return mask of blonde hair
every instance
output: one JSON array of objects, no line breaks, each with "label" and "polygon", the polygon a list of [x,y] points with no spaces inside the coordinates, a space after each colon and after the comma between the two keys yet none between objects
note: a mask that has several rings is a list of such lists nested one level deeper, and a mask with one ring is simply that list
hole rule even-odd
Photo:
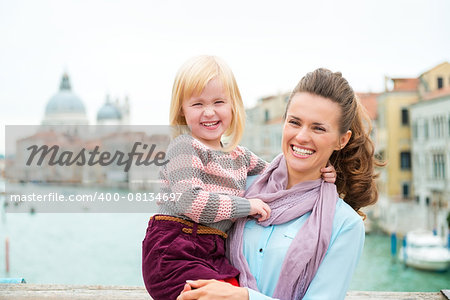
[{"label": "blonde hair", "polygon": [[230,151],[236,147],[242,138],[245,124],[245,111],[240,92],[234,76],[228,65],[220,58],[213,56],[202,55],[202,56],[193,57],[183,64],[176,75],[172,91],[172,96],[170,108],[170,125],[174,126],[187,125],[186,120],[182,113],[182,106],[183,100],[201,94],[206,85],[213,79],[216,78],[220,80],[226,92],[231,100],[232,114],[232,118],[230,126],[223,134],[229,139],[229,143],[225,146],[224,151]]}]

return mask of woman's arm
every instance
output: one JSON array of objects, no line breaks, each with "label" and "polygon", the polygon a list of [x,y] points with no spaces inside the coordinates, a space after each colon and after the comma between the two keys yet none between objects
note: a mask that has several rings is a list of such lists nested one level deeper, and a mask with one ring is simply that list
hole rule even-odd
[{"label": "woman's arm", "polygon": [[[271,298],[249,288],[246,288],[233,286],[228,283],[218,281],[214,280],[196,280],[198,281],[193,281],[186,285],[183,291],[177,299],[178,300],[203,300],[214,299],[221,300],[219,299],[254,300],[278,300],[280,299]],[[191,287],[196,288],[191,291]]]},{"label": "woman's arm", "polygon": [[324,258],[303,299],[305,300],[320,299],[344,299],[350,283],[353,274],[363,249],[365,234],[363,222],[360,218],[354,219],[348,224],[344,224],[337,236],[330,246]]},{"label": "woman's arm", "polygon": [[[228,299],[243,300],[249,300],[247,288],[237,287],[232,285],[228,283],[222,282],[215,280],[195,280],[197,281],[192,281],[185,285],[184,289],[181,293],[177,298],[177,300],[224,300]],[[190,288],[194,288],[193,290]]]}]

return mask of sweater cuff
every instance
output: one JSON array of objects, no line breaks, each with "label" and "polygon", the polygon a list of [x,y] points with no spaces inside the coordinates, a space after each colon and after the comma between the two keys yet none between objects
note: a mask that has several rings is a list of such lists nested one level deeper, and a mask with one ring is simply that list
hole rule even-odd
[{"label": "sweater cuff", "polygon": [[229,196],[232,200],[233,205],[231,215],[231,219],[245,217],[249,215],[250,211],[250,202],[245,198],[234,196]]}]

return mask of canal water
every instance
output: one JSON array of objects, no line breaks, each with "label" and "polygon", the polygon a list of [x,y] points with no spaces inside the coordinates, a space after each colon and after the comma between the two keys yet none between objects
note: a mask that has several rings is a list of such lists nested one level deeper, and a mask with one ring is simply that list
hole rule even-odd
[{"label": "canal water", "polygon": [[[148,218],[148,214],[91,214],[87,213],[71,214],[29,214],[1,213],[0,218],[0,277],[24,277],[27,283],[109,285],[122,285],[143,286],[140,267],[141,259],[141,242],[145,233]],[[364,251],[349,290],[394,291],[438,291],[445,288],[450,288],[450,271],[443,273],[426,272],[408,268],[392,259],[390,252],[390,240],[389,236],[369,234],[366,238]],[[9,239],[10,272],[5,272],[5,238]]]}]

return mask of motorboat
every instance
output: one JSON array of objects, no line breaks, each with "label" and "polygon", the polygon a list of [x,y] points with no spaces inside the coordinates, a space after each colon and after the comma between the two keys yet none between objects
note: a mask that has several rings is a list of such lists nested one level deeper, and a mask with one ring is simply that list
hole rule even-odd
[{"label": "motorboat", "polygon": [[441,238],[435,235],[430,231],[424,230],[417,230],[406,233],[406,241],[404,241],[398,256],[400,261],[404,262],[408,266],[413,267],[418,269],[434,271],[447,271],[450,265],[450,252]]}]

